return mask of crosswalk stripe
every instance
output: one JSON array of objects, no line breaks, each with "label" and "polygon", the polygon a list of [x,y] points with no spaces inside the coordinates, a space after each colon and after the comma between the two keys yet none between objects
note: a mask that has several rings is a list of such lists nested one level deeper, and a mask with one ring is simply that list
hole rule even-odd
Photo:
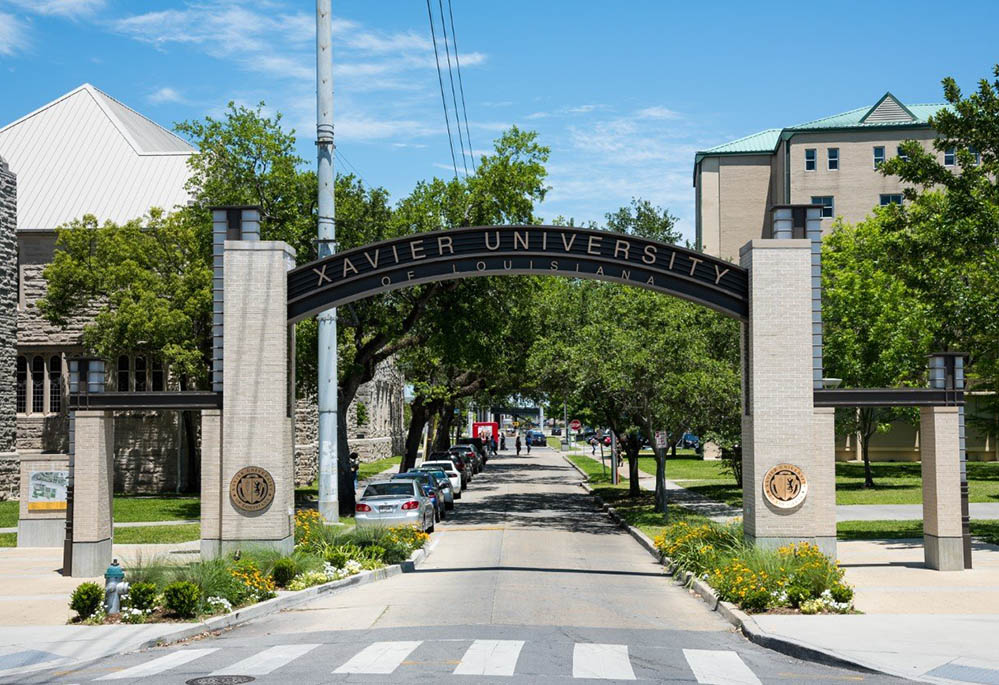
[{"label": "crosswalk stripe", "polygon": [[683,653],[698,683],[706,685],[760,685],[761,682],[743,661],[736,652],[727,650],[704,650],[684,649]]},{"label": "crosswalk stripe", "polygon": [[573,654],[573,678],[580,678],[628,680],[636,680],[630,661],[627,645],[590,643],[575,643]]},{"label": "crosswalk stripe", "polygon": [[348,661],[333,672],[338,673],[390,674],[401,664],[404,659],[420,645],[423,641],[387,641],[373,643],[358,653]]},{"label": "crosswalk stripe", "polygon": [[453,673],[459,675],[513,676],[520,652],[525,643],[517,640],[475,640],[466,651],[460,662]]},{"label": "crosswalk stripe", "polygon": [[274,646],[210,674],[214,676],[229,675],[266,675],[300,657],[319,646],[319,644],[296,644]]},{"label": "crosswalk stripe", "polygon": [[180,650],[124,670],[94,679],[99,681],[145,677],[158,674],[171,668],[177,667],[219,650],[215,648],[202,649]]}]

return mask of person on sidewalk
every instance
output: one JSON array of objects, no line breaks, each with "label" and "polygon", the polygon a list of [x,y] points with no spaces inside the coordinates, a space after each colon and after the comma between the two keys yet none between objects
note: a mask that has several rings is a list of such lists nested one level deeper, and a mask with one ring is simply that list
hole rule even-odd
[{"label": "person on sidewalk", "polygon": [[500,449],[504,451],[506,450],[506,438],[505,434],[501,434],[500,439]]},{"label": "person on sidewalk", "polygon": [[531,448],[531,437],[529,433],[525,438],[526,448],[527,454],[530,454]]},{"label": "person on sidewalk", "polygon": [[353,477],[354,487],[355,491],[357,490],[358,484],[359,460],[359,456],[357,452],[352,452],[349,454],[350,466]]},{"label": "person on sidewalk", "polygon": [[520,457],[522,443],[521,442],[521,438],[519,434],[516,437],[515,443],[516,455]]}]

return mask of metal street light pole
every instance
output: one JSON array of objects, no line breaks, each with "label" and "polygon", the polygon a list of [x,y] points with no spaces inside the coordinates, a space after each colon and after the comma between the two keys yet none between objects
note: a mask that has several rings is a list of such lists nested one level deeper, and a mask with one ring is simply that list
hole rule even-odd
[{"label": "metal street light pole", "polygon": [[[332,48],[331,43],[332,29],[331,0],[316,0],[317,32],[317,107],[318,195],[318,255],[320,259],[332,255],[336,249],[333,157],[334,152]],[[337,369],[337,327],[336,310],[331,307],[318,315],[318,454],[319,512],[326,521],[332,523],[338,522],[339,512],[337,437],[338,398]]]}]

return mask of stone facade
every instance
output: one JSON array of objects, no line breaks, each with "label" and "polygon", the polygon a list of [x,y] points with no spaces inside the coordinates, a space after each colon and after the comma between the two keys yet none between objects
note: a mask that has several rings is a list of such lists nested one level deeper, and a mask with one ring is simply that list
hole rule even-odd
[{"label": "stone facade", "polygon": [[0,386],[3,390],[0,394],[0,500],[16,497],[19,485],[19,469],[15,452],[16,446],[16,395],[11,391],[15,386],[16,369],[17,291],[16,191],[16,176],[10,171],[6,162],[0,157]]},{"label": "stone facade", "polygon": [[[378,365],[374,378],[359,388],[354,401],[348,409],[347,418],[348,443],[351,450],[357,452],[361,461],[371,461],[401,454],[404,448],[405,426],[403,416],[404,394],[404,378],[393,358]],[[318,471],[317,453],[318,447],[318,411],[315,395],[297,399],[295,423],[295,481],[298,486],[311,484],[316,478]],[[361,411],[363,423],[358,422],[359,405],[364,407]]]}]

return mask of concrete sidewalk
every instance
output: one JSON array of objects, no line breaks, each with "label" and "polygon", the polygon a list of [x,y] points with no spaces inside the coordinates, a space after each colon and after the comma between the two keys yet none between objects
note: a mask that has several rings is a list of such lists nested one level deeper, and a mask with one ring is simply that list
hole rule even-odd
[{"label": "concrete sidewalk", "polygon": [[[855,606],[861,615],[753,615],[753,619],[766,636],[810,648],[870,669],[927,682],[952,682],[999,683],[999,650],[995,641],[999,631],[999,546],[976,542],[973,547],[973,569],[959,572],[940,572],[924,567],[922,539],[839,541],[837,545],[840,566],[845,570],[845,581],[855,588]],[[841,505],[837,507],[838,520],[921,519],[921,505]],[[668,481],[671,500],[722,521],[742,514],[740,510],[709,500]],[[997,518],[997,504],[972,505],[972,518]],[[640,482],[642,489],[654,489],[654,477],[642,475]],[[712,515],[712,505],[719,509]]]}]

